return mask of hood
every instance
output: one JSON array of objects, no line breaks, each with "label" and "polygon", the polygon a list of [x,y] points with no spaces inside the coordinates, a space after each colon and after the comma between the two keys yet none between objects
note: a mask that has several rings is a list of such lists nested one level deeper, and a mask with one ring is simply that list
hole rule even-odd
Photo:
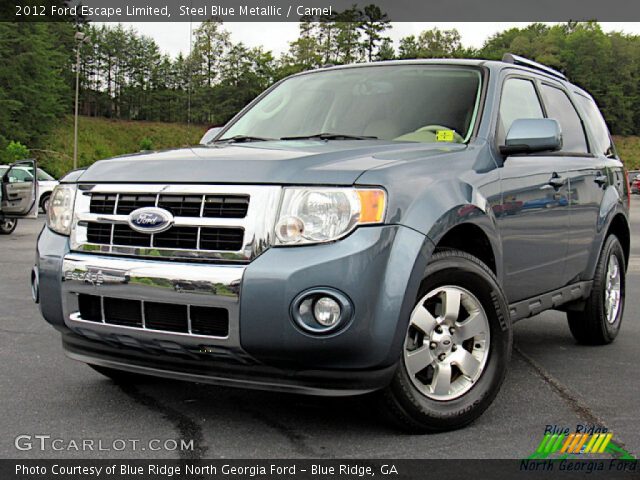
[{"label": "hood", "polygon": [[275,141],[238,144],[222,144],[156,152],[148,152],[118,157],[97,162],[80,175],[78,182],[101,183],[153,183],[288,184],[352,185],[362,173],[370,169],[383,166],[391,162],[422,159],[466,148],[466,145],[404,143],[375,140],[335,141],[313,140]]}]

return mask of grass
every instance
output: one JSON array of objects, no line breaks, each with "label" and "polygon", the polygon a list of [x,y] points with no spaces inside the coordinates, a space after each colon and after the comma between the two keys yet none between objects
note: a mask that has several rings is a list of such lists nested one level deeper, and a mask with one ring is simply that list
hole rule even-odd
[{"label": "grass", "polygon": [[[111,120],[103,118],[79,117],[79,166],[87,166],[98,160],[124,154],[137,152],[144,149],[164,149],[197,144],[206,129],[205,126],[155,122]],[[58,124],[44,142],[41,150],[31,150],[37,156],[42,168],[58,178],[72,169],[73,144],[73,116],[67,116]],[[640,136],[613,136],[619,154],[628,169],[640,169]]]},{"label": "grass", "polygon": [[[143,149],[158,150],[197,144],[206,129],[205,126],[155,122],[114,120],[102,118],[80,117],[78,132],[78,163],[80,167],[90,165],[98,160],[124,154],[138,152]],[[42,143],[42,149],[32,149],[40,164],[47,172],[58,178],[72,169],[73,161],[73,116],[67,116],[57,125]]]},{"label": "grass", "polygon": [[625,137],[619,136],[614,136],[614,142],[619,155],[625,164],[626,168],[630,170],[636,170],[640,169],[640,137],[636,136],[629,136]]}]

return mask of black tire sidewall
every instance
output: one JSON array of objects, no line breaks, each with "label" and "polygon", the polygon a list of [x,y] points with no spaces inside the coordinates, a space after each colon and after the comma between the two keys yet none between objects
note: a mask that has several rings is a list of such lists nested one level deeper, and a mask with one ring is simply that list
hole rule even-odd
[{"label": "black tire sidewall", "polygon": [[[617,335],[620,329],[624,312],[626,289],[626,264],[624,252],[618,239],[615,235],[611,235],[607,240],[603,249],[598,270],[600,277],[597,285],[595,285],[597,291],[594,293],[597,295],[596,302],[597,312],[600,320],[603,336],[607,342],[611,342]],[[620,270],[621,302],[615,322],[609,323],[606,317],[606,311],[604,303],[607,278],[606,279],[610,257],[613,253],[617,258]]]},{"label": "black tire sidewall", "polygon": [[461,287],[474,294],[481,303],[489,319],[490,331],[490,343],[489,356],[483,372],[474,386],[461,397],[446,401],[437,401],[422,395],[412,383],[401,360],[398,369],[390,387],[398,406],[418,424],[423,425],[426,430],[443,430],[462,427],[478,417],[490,404],[497,394],[504,379],[511,355],[512,333],[509,312],[504,295],[491,271],[475,258],[461,252],[445,252],[436,255],[427,269],[416,303],[429,292],[440,286],[453,285]]},{"label": "black tire sidewall", "polygon": [[45,206],[50,198],[50,194],[45,194],[40,200],[40,207],[46,215],[48,209],[46,208],[45,207]]},{"label": "black tire sidewall", "polygon": [[17,227],[18,222],[16,218],[14,221],[13,227],[7,230],[1,227],[0,228],[0,234],[3,235],[8,235],[14,232]]}]

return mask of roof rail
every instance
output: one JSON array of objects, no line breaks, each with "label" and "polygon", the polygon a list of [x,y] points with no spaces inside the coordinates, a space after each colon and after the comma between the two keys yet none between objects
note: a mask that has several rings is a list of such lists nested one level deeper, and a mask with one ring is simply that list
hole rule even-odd
[{"label": "roof rail", "polygon": [[560,72],[547,66],[520,56],[509,53],[505,53],[502,59],[503,62],[521,66],[529,67],[529,68],[541,71],[557,78],[564,80],[568,80],[566,76]]}]

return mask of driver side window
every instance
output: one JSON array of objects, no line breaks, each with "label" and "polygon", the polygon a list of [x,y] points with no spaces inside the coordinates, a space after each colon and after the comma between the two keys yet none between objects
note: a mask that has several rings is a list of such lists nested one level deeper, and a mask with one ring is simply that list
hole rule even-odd
[{"label": "driver side window", "polygon": [[520,78],[509,78],[504,82],[503,87],[499,112],[497,137],[498,145],[504,145],[507,133],[513,122],[518,119],[529,119],[544,118],[544,114],[539,99],[532,81]]},{"label": "driver side window", "polygon": [[9,172],[8,177],[9,183],[31,182],[32,178],[31,174],[25,170],[20,168],[12,168]]}]

